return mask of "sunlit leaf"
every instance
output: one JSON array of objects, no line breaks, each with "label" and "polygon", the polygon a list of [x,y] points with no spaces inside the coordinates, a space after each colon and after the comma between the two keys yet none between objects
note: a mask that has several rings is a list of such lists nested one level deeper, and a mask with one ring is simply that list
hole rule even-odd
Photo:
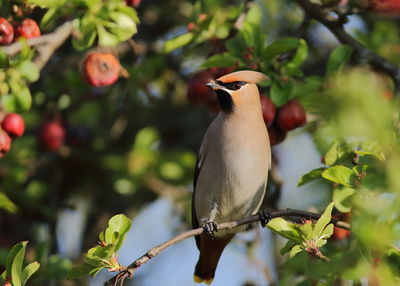
[{"label": "sunlit leaf", "polygon": [[327,169],[322,172],[322,177],[328,180],[333,182],[338,183],[347,187],[353,187],[354,185],[355,180],[355,176],[354,172],[350,169],[346,167],[342,166],[335,166]]},{"label": "sunlit leaf", "polygon": [[233,56],[229,53],[221,53],[223,54],[219,54],[212,56],[205,61],[205,62],[200,66],[204,68],[219,67],[226,67],[235,65],[239,60],[239,59]]},{"label": "sunlit leaf", "polygon": [[23,285],[25,285],[28,279],[39,269],[40,265],[39,263],[35,261],[26,266],[22,272],[21,277],[22,286]]},{"label": "sunlit leaf", "polygon": [[296,49],[299,45],[300,44],[299,39],[293,38],[283,38],[276,41],[265,48],[263,52],[263,58],[266,62],[270,61],[275,57],[278,55],[285,53],[292,50]]},{"label": "sunlit leaf", "polygon": [[313,233],[313,237],[321,237],[322,233],[326,226],[330,223],[332,210],[334,205],[334,204],[332,201],[326,208],[324,212],[321,216],[316,223],[314,227]]},{"label": "sunlit leaf", "polygon": [[312,170],[305,174],[300,178],[298,182],[298,186],[301,186],[307,183],[321,178],[322,176],[322,172],[326,169],[324,168],[319,168]]},{"label": "sunlit leaf", "polygon": [[353,52],[353,48],[349,46],[345,45],[341,45],[334,49],[331,53],[327,64],[326,71],[328,75],[339,71],[347,62],[350,58]]},{"label": "sunlit leaf", "polygon": [[356,191],[352,188],[347,187],[339,188],[339,187],[334,189],[333,194],[333,200],[335,204],[335,207],[341,212],[349,212],[351,209],[351,203],[349,199],[350,199],[355,192]]},{"label": "sunlit leaf", "polygon": [[178,48],[182,47],[190,43],[194,38],[194,34],[192,33],[186,33],[169,40],[165,42],[165,43],[163,48],[165,53],[169,53],[174,50]]}]

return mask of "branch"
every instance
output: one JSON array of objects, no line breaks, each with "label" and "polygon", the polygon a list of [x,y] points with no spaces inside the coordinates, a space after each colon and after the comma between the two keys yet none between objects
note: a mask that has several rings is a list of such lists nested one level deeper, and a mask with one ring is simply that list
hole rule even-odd
[{"label": "branch", "polygon": [[375,68],[387,74],[393,78],[396,88],[396,90],[400,90],[400,68],[382,57],[374,53],[365,47],[357,40],[347,33],[344,29],[343,24],[341,20],[335,18],[324,11],[321,6],[312,3],[308,0],[295,0],[304,10],[308,16],[313,18],[322,24],[331,31],[342,44],[346,44],[352,46],[359,56],[366,59],[366,62]]},{"label": "branch", "polygon": [[[31,47],[37,47],[38,55],[34,61],[38,68],[42,69],[47,62],[55,51],[55,50],[59,48],[73,32],[73,26],[71,21],[67,21],[56,29],[55,31],[38,37],[27,40],[27,44]],[[7,55],[12,56],[16,54],[22,50],[23,46],[22,42],[16,42],[11,45],[7,46],[2,49]]]},{"label": "branch", "polygon": [[[119,282],[121,286],[125,278],[131,279],[137,269],[159,254],[163,250],[172,245],[180,241],[190,237],[199,235],[203,233],[203,228],[197,228],[179,234],[171,239],[149,250],[143,255],[137,259],[118,274],[103,284],[107,286],[111,285],[116,286]],[[271,218],[284,217],[288,218],[295,217],[300,217],[306,219],[317,219],[322,215],[320,214],[299,210],[289,209],[288,209],[269,212]],[[260,214],[256,214],[251,216],[234,221],[217,224],[217,230],[232,229],[237,227],[255,222],[260,221]],[[331,222],[337,227],[349,230],[350,228],[350,224],[336,219],[332,219]]]}]

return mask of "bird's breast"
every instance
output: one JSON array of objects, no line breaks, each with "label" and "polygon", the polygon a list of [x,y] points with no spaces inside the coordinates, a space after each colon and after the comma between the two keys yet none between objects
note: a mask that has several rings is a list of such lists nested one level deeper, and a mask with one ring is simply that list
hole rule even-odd
[{"label": "bird's breast", "polygon": [[264,195],[270,161],[270,153],[268,140],[265,125],[255,126],[242,126],[233,122],[234,126],[228,124],[232,122],[215,122],[211,126],[204,139],[202,146],[202,164],[196,187],[195,202],[196,216],[201,224],[208,220],[213,220],[220,222],[237,219],[250,214],[258,210]]}]

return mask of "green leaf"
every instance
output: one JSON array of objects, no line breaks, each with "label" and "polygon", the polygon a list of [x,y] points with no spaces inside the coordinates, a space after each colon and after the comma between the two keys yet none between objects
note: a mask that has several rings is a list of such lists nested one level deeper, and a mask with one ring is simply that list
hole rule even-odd
[{"label": "green leaf", "polygon": [[319,168],[312,170],[305,174],[299,179],[298,184],[297,186],[301,186],[307,183],[321,178],[322,174],[322,172],[327,168]]},{"label": "green leaf", "polygon": [[285,246],[280,249],[280,253],[281,255],[285,255],[285,254],[290,252],[293,247],[297,245],[296,243],[290,240],[288,240],[285,245]]},{"label": "green leaf", "polygon": [[182,47],[189,44],[194,38],[194,34],[192,33],[185,33],[187,34],[180,35],[176,37],[165,42],[164,45],[163,49],[165,53],[169,53],[174,50],[178,48]]},{"label": "green leaf", "polygon": [[270,229],[286,238],[299,243],[303,240],[302,239],[296,227],[293,223],[289,222],[282,218],[273,218],[267,225]]},{"label": "green leaf", "polygon": [[21,246],[18,251],[15,255],[11,266],[11,276],[13,284],[13,286],[22,286],[22,270],[27,242],[28,241],[23,241],[22,243],[21,241]]},{"label": "green leaf", "polygon": [[314,227],[313,233],[313,237],[315,238],[319,238],[321,237],[326,226],[330,223],[332,210],[334,205],[334,204],[332,201],[326,208],[324,212],[321,216],[316,223]]},{"label": "green leaf", "polygon": [[25,285],[27,280],[39,269],[40,265],[41,264],[35,261],[26,266],[22,273],[21,278],[22,285]]},{"label": "green leaf", "polygon": [[304,39],[300,39],[299,41],[299,45],[297,49],[293,58],[284,65],[287,69],[291,70],[295,70],[303,64],[306,60],[308,56],[308,46],[305,40]]},{"label": "green leaf", "polygon": [[17,207],[5,194],[0,192],[0,209],[3,209],[11,213],[15,213],[17,211]]},{"label": "green leaf", "polygon": [[97,30],[99,45],[105,47],[112,47],[116,46],[119,42],[119,41],[118,37],[114,34],[107,31],[103,25],[97,25]]},{"label": "green leaf", "polygon": [[129,218],[122,214],[120,214],[111,218],[109,222],[109,226],[112,231],[118,234],[118,239],[116,244],[115,245],[115,251],[117,251],[122,245],[125,236],[131,227],[131,222]]},{"label": "green leaf", "polygon": [[7,94],[0,97],[0,101],[1,103],[8,112],[17,112],[19,111],[18,106],[16,102],[16,98],[12,95],[11,94]]},{"label": "green leaf", "polygon": [[[334,227],[333,223],[331,223],[327,225],[323,231],[320,236],[320,240],[326,240],[332,235],[334,231]],[[318,245],[316,246],[320,247],[323,245]]]},{"label": "green leaf", "polygon": [[337,72],[340,71],[350,58],[353,52],[353,48],[349,46],[345,45],[341,45],[336,48],[332,51],[328,60],[326,68],[326,72],[328,75],[332,75],[332,74]]},{"label": "green leaf", "polygon": [[224,53],[220,54],[217,54],[207,59],[201,66],[202,68],[221,67],[226,67],[235,65],[239,60],[238,58],[233,56],[229,53]]},{"label": "green leaf", "polygon": [[73,20],[73,25],[75,30],[78,31],[72,39],[72,44],[74,48],[81,51],[87,49],[92,46],[96,38],[97,34],[96,26],[93,18],[89,17],[84,17],[81,19],[77,19]]},{"label": "green leaf", "polygon": [[27,242],[28,241],[22,241],[13,246],[7,256],[6,267],[6,271],[8,276],[11,276],[12,272],[13,263],[16,256],[22,249],[25,249]]},{"label": "green leaf", "polygon": [[31,105],[32,101],[30,90],[26,87],[19,92],[20,93],[15,94],[15,97],[18,111],[19,110],[24,111],[29,109]]},{"label": "green leaf", "polygon": [[268,46],[264,49],[263,54],[264,61],[268,62],[278,55],[285,53],[292,50],[296,49],[299,45],[300,44],[299,39],[295,38],[283,38],[281,39],[276,41]]},{"label": "green leaf", "polygon": [[110,14],[110,18],[113,19],[114,23],[109,23],[112,25],[106,26],[109,28],[110,32],[117,36],[118,40],[121,42],[126,40],[130,38],[135,34],[137,33],[137,27],[135,22],[132,18],[125,14],[121,12],[115,12]]},{"label": "green leaf", "polygon": [[274,103],[274,104],[278,106],[278,107],[281,106],[288,101],[290,93],[290,89],[289,85],[278,83],[280,82],[273,82],[270,91],[270,95],[271,99]]},{"label": "green leaf", "polygon": [[260,26],[256,24],[247,22],[243,26],[240,32],[244,39],[248,47],[254,47],[256,52],[260,50],[263,44],[264,40],[264,38],[260,30]]},{"label": "green leaf", "polygon": [[300,245],[298,245],[294,246],[290,251],[289,254],[289,258],[291,258],[295,256],[297,254],[302,251],[302,249]]},{"label": "green leaf", "polygon": [[329,149],[325,155],[325,164],[329,166],[334,165],[337,160],[345,155],[349,151],[345,143],[341,140],[335,140],[332,144]]},{"label": "green leaf", "polygon": [[42,8],[46,8],[61,7],[69,0],[29,0],[26,2],[40,6]]},{"label": "green leaf", "polygon": [[338,183],[347,187],[352,187],[354,186],[355,176],[354,172],[350,169],[344,166],[335,166],[327,169],[322,172],[322,177],[323,177],[328,180],[333,182]]},{"label": "green leaf", "polygon": [[55,21],[61,14],[59,8],[55,8],[55,7],[47,10],[47,11],[43,16],[40,23],[41,23],[41,25],[42,29],[46,29],[52,25]]},{"label": "green leaf", "polygon": [[28,80],[30,82],[34,82],[38,80],[39,78],[39,70],[37,66],[32,62],[28,60],[26,60],[21,62],[16,66],[16,67],[19,72],[20,72],[21,76]]},{"label": "green leaf", "polygon": [[226,47],[230,54],[233,55],[241,55],[242,53],[246,48],[246,44],[243,38],[241,37],[234,37],[236,38],[232,38],[226,41]]},{"label": "green leaf", "polygon": [[115,245],[111,244],[104,246],[97,246],[90,249],[88,251],[84,259],[86,263],[91,264],[89,265],[97,266],[104,265],[104,260],[106,260],[112,257],[115,251]]},{"label": "green leaf", "polygon": [[98,268],[93,268],[89,273],[89,274],[91,277],[95,277],[101,270],[105,269],[105,267],[96,267]]},{"label": "green leaf", "polygon": [[339,188],[340,187],[333,189],[333,200],[335,204],[335,207],[341,212],[349,212],[351,209],[351,203],[349,199],[350,199],[355,192],[356,191],[352,188],[347,187]]}]

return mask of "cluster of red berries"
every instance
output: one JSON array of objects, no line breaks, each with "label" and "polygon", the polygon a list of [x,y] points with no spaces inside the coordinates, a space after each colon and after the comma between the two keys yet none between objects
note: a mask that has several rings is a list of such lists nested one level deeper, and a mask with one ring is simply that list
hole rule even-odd
[{"label": "cluster of red berries", "polygon": [[261,96],[261,103],[263,115],[264,120],[268,130],[271,145],[275,145],[280,143],[286,138],[287,132],[303,126],[306,124],[306,113],[300,102],[296,100],[291,100],[287,102],[283,105],[281,107],[277,108],[271,100],[266,96]]},{"label": "cluster of red berries", "polygon": [[[273,102],[268,97],[263,95],[261,98],[261,104],[264,120],[268,130],[271,145],[275,145],[281,143],[286,137],[287,132],[294,129],[306,125],[306,112],[300,103],[296,100],[289,101],[278,109]],[[232,72],[234,68],[229,67],[225,68],[214,68],[200,71],[194,74],[189,81],[187,92],[187,98],[190,103],[197,105],[204,105],[212,112],[218,112],[219,110],[218,101],[214,92],[205,85],[208,82],[225,74]]]},{"label": "cluster of red berries", "polygon": [[17,23],[13,26],[7,19],[0,17],[0,45],[8,45],[22,37],[26,39],[37,37],[41,35],[40,29],[38,25],[35,20],[28,18],[19,23]]},{"label": "cluster of red berries", "polygon": [[86,56],[82,66],[82,72],[85,79],[91,86],[97,87],[110,85],[114,83],[119,77],[121,73],[121,67],[119,61],[112,53],[104,52],[92,52]]},{"label": "cluster of red berries", "polygon": [[25,125],[24,120],[19,114],[14,113],[10,113],[5,116],[1,122],[0,139],[0,158],[4,157],[6,153],[10,150],[11,146],[12,140],[20,136],[24,133],[25,129]]}]

